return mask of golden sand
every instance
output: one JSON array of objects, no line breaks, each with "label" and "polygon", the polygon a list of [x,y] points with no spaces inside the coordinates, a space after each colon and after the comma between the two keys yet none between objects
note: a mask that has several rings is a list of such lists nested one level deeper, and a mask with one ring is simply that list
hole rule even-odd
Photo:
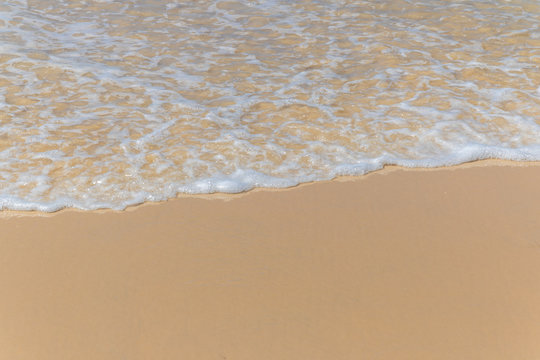
[{"label": "golden sand", "polygon": [[540,357],[540,165],[499,166],[484,162],[471,166],[428,171],[395,169],[380,172],[350,181],[337,181],[308,185],[285,191],[257,191],[227,199],[182,198],[155,205],[140,206],[123,212],[88,212],[64,211],[48,216],[5,214],[0,220],[0,359],[34,360],[83,359],[250,359],[452,359],[535,359]]}]

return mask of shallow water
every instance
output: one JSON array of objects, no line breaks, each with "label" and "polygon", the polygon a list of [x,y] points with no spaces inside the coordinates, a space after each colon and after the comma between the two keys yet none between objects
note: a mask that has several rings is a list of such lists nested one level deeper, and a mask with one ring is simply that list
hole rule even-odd
[{"label": "shallow water", "polygon": [[308,181],[329,179],[339,175],[359,175],[391,163],[406,166],[443,166],[484,158],[540,161],[540,5],[535,1],[337,1],[227,1],[167,2],[155,0],[90,1],[6,0],[0,6],[0,207],[8,209],[53,211],[63,207],[119,209],[148,200],[162,200],[182,193],[240,192],[256,187],[285,187]]}]

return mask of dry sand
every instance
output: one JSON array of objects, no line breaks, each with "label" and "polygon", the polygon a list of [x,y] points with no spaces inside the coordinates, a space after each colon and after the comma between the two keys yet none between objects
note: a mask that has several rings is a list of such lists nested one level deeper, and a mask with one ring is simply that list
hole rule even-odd
[{"label": "dry sand", "polygon": [[248,360],[359,359],[540,359],[540,165],[498,166],[483,161],[473,166],[433,170],[386,170],[351,181],[336,181],[308,185],[285,191],[257,191],[241,196],[228,197],[231,201],[182,198],[160,204],[140,206],[123,212],[89,212],[63,211],[50,216],[18,216],[5,212],[0,220],[0,359],[28,360],[99,359],[244,359]]}]

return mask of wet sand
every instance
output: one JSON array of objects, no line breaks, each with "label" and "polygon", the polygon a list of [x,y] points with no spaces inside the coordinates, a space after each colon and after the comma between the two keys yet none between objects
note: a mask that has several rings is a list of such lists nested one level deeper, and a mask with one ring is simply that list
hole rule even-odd
[{"label": "wet sand", "polygon": [[0,220],[0,359],[198,359],[292,359],[539,359],[540,353],[540,165],[512,166],[482,162],[450,169],[424,170],[389,169],[350,181],[336,181],[306,185],[283,191],[257,191],[221,199],[186,198],[136,207],[123,212],[91,212],[64,211],[51,215],[21,216],[5,212]]}]

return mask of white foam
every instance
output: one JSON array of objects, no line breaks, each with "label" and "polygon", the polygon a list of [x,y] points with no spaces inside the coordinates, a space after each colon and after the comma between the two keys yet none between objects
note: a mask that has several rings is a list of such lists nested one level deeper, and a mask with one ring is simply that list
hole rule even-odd
[{"label": "white foam", "polygon": [[446,0],[409,2],[405,8],[396,8],[394,2],[362,1],[354,3],[341,1],[289,2],[280,0],[233,3],[209,0],[198,3],[93,0],[79,6],[69,1],[6,1],[0,11],[0,51],[7,56],[0,65],[0,115],[0,209],[54,211],[65,207],[122,209],[142,202],[166,200],[180,193],[237,193],[259,187],[282,188],[305,182],[326,180],[343,175],[361,175],[390,164],[411,167],[447,166],[488,158],[522,161],[540,160],[540,88],[536,82],[538,18],[519,1],[490,1],[491,9],[472,2],[453,3],[451,15]]}]

